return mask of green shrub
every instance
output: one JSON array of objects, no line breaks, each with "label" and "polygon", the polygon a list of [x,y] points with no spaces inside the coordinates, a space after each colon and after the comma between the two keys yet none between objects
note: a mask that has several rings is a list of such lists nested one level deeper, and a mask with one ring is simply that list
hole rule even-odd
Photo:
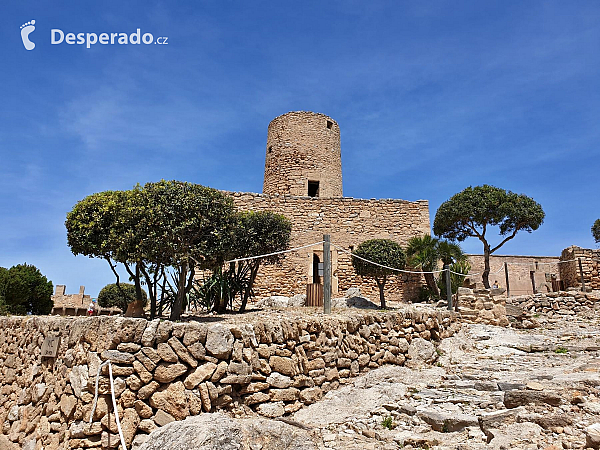
[{"label": "green shrub", "polygon": [[0,314],[8,314],[23,315],[27,314],[40,315],[50,314],[53,306],[53,302],[51,298],[53,291],[53,287],[52,282],[47,280],[36,267],[25,263],[11,267],[10,269],[0,268]]},{"label": "green shrub", "polygon": [[[119,285],[113,283],[105,286],[100,292],[98,296],[98,302],[99,306],[108,308],[113,307],[119,307],[123,312],[127,311],[128,304],[136,300],[136,294],[135,285],[127,283],[119,283]],[[147,293],[142,289],[143,304],[146,305],[147,301]]]}]

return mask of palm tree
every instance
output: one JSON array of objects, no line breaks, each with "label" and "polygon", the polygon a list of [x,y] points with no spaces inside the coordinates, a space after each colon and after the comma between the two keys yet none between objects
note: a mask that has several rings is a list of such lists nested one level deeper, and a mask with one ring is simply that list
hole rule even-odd
[{"label": "palm tree", "polygon": [[466,256],[459,245],[451,242],[447,240],[438,240],[437,244],[437,248],[438,258],[441,259],[444,265],[450,265],[456,262],[462,261],[466,260]]},{"label": "palm tree", "polygon": [[[438,257],[438,250],[439,240],[427,234],[421,237],[414,237],[409,240],[406,250],[409,265],[413,268],[426,272],[434,271],[437,267]],[[425,273],[424,275],[427,286],[435,297],[439,297],[439,291],[435,281],[434,273]]]},{"label": "palm tree", "polygon": [[[444,265],[450,265],[456,262],[466,261],[466,256],[458,244],[453,243],[447,240],[440,240],[427,234],[421,237],[414,237],[409,240],[406,252],[410,267],[426,272],[430,272],[438,269],[438,261],[441,260]],[[433,273],[424,273],[424,277],[428,288],[435,297],[439,297],[440,292]]]}]

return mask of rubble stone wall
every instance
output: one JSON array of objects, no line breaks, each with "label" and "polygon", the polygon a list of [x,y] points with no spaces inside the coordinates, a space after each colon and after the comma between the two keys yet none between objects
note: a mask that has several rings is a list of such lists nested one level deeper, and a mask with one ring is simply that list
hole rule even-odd
[{"label": "rubble stone wall", "polygon": [[586,312],[600,311],[600,298],[597,294],[568,291],[546,293],[512,297],[506,300],[506,304],[520,308],[523,313],[542,314],[548,317],[556,317],[573,315]]},{"label": "rubble stone wall", "polygon": [[458,303],[458,308],[462,320],[473,323],[482,323],[501,326],[507,326],[509,323],[506,315],[505,298],[497,295],[492,295],[493,292],[485,290],[474,290],[460,287],[457,295]]},{"label": "rubble stone wall", "polygon": [[581,287],[581,274],[578,261],[572,261],[570,260],[581,258],[584,280],[586,287],[595,290],[600,290],[600,249],[586,249],[576,246],[570,246],[562,251],[560,261],[571,261],[560,264],[560,278],[563,280],[565,288],[574,287]]},{"label": "rubble stone wall", "polygon": [[[14,443],[15,447],[29,449],[114,448],[118,446],[117,428],[110,396],[110,385],[106,366],[99,380],[99,398],[92,425],[87,424],[92,408],[96,375],[99,365],[107,359],[111,359],[119,415],[127,444],[144,439],[145,435],[168,422],[224,407],[246,405],[267,416],[276,417],[298,410],[303,405],[315,402],[327,391],[337,387],[341,381],[384,364],[404,364],[428,352],[431,362],[437,357],[431,342],[450,335],[460,326],[451,312],[408,308],[402,311],[388,312],[348,312],[327,316],[317,313],[266,313],[250,317],[243,323],[212,322],[173,323],[169,321],[111,317],[72,318],[66,317],[13,317],[0,319],[0,443]],[[41,347],[46,337],[60,337],[56,358],[41,358]]]},{"label": "rubble stone wall", "polygon": [[[370,200],[347,198],[315,198],[228,192],[232,197],[236,206],[241,209],[254,211],[269,210],[286,216],[292,221],[291,248],[322,241],[324,234],[330,234],[332,243],[349,252],[365,240],[377,238],[391,239],[405,247],[410,238],[430,233],[428,201],[422,200],[414,202],[388,199]],[[292,296],[296,294],[305,294],[307,284],[312,283],[314,254],[323,262],[322,243],[314,247],[288,254],[277,264],[261,266],[254,288],[257,298],[275,295]],[[371,298],[378,298],[378,289],[374,279],[358,277],[352,266],[351,256],[332,245],[332,296],[353,287],[359,287],[364,295]],[[424,280],[420,275],[390,276],[385,289],[386,299],[411,301],[416,298]]]}]

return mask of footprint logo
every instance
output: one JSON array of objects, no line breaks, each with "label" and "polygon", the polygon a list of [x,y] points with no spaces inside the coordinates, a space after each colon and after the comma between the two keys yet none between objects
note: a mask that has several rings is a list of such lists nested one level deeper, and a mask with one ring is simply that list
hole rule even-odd
[{"label": "footprint logo", "polygon": [[24,47],[28,50],[33,50],[36,44],[29,40],[29,36],[35,29],[35,20],[31,20],[31,21],[21,25],[21,35]]}]

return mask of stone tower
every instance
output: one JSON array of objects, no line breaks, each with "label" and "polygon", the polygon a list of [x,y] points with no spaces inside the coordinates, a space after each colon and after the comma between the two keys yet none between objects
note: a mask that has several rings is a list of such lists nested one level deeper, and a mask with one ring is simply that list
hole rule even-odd
[{"label": "stone tower", "polygon": [[338,124],[330,117],[322,114],[310,112],[290,112],[277,117],[270,122],[268,131],[263,194],[280,194],[298,196],[323,197],[343,197],[342,186],[340,131]]}]

